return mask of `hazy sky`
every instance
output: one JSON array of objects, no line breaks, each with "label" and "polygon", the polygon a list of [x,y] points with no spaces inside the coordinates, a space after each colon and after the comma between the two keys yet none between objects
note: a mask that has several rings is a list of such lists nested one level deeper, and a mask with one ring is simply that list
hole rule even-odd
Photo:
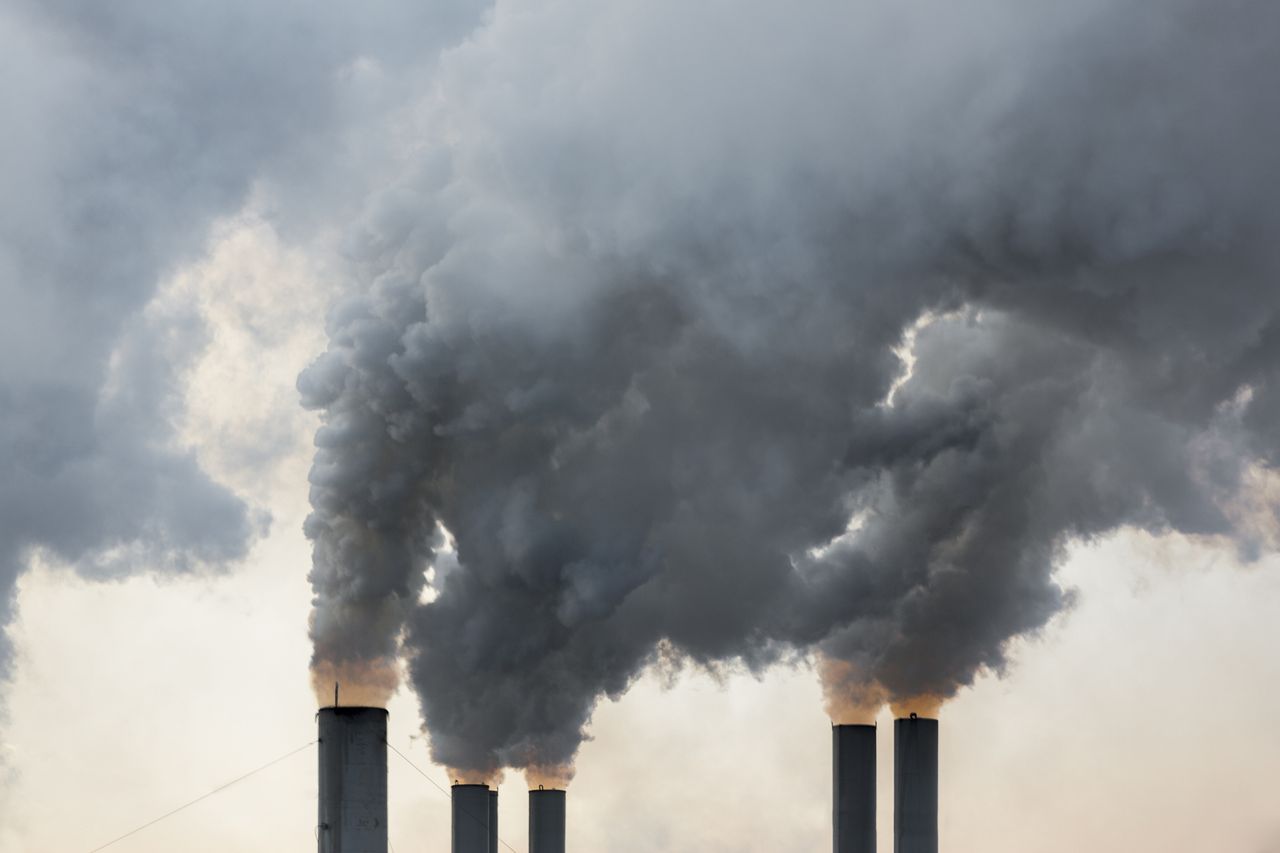
[{"label": "hazy sky", "polygon": [[[782,4],[379,2],[351,8],[303,3],[93,3],[0,2],[6,130],[0,147],[0,535],[0,852],[86,851],[315,737],[309,676],[312,543],[303,533],[320,412],[343,395],[315,389],[336,374],[376,405],[378,370],[304,371],[323,351],[368,354],[382,332],[363,319],[418,293],[443,320],[419,336],[425,376],[447,351],[480,382],[449,429],[480,430],[498,398],[514,412],[540,410],[503,383],[532,364],[588,401],[609,383],[560,358],[563,329],[593,331],[592,299],[694,293],[678,310],[699,319],[678,360],[642,358],[665,333],[638,316],[640,348],[601,347],[629,375],[667,365],[705,390],[720,377],[706,354],[727,341],[753,370],[776,360],[805,367],[769,405],[825,419],[830,335],[852,328],[835,382],[859,385],[885,421],[863,419],[836,443],[907,490],[840,504],[893,518],[865,527],[883,598],[934,589],[895,568],[956,486],[934,463],[944,450],[997,447],[995,463],[953,469],[990,513],[944,541],[960,575],[1002,578],[1019,591],[968,611],[942,593],[878,616],[871,628],[846,613],[822,649],[864,662],[887,684],[960,689],[942,713],[941,847],[948,851],[1280,851],[1280,639],[1275,412],[1280,412],[1280,269],[1270,237],[1279,222],[1274,42],[1280,15],[1254,3],[981,0],[961,12],[939,1]],[[819,851],[830,845],[830,730],[810,657],[769,665],[778,644],[804,649],[818,616],[783,620],[743,583],[702,633],[656,618],[623,645],[643,675],[624,695],[594,708],[569,795],[570,850]],[[308,850],[314,845],[314,747],[110,849],[123,851]],[[399,853],[448,849],[447,798],[391,754],[391,842]],[[391,700],[391,742],[444,786],[421,731],[420,696],[406,685]],[[571,627],[630,596],[586,571],[560,593],[558,618]],[[418,691],[442,709],[474,698],[437,682],[431,653],[463,641],[432,636],[414,614]],[[799,487],[818,441],[787,425],[725,441],[737,451],[768,435]],[[768,526],[775,546],[829,528],[829,519],[788,526],[763,498],[722,531]],[[525,850],[524,779],[509,772],[502,787],[502,838]],[[891,717],[880,714],[880,850],[891,850]],[[647,630],[707,663],[649,665]],[[683,384],[631,383],[656,420]],[[482,532],[486,514],[465,500],[432,511]],[[587,710],[609,678],[585,674],[569,692]],[[955,633],[933,633],[917,612],[955,615]],[[434,613],[468,612],[471,597],[445,594]],[[983,574],[1016,541],[1009,574]],[[668,511],[654,530],[676,530],[689,512]],[[630,456],[601,454],[621,482]],[[727,422],[744,396],[715,397]],[[477,491],[503,470],[475,466]],[[908,677],[903,659],[940,662]],[[834,536],[833,561],[859,545]],[[574,725],[549,740],[576,744]]]}]

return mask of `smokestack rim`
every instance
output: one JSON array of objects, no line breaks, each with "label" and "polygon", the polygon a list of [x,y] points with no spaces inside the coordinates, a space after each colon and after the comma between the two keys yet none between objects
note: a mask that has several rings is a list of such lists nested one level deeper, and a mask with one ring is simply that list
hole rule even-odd
[{"label": "smokestack rim", "polygon": [[373,711],[379,711],[389,716],[389,710],[383,707],[373,706],[345,705],[331,705],[318,708],[316,713],[329,712],[341,715],[353,715]]},{"label": "smokestack rim", "polygon": [[833,723],[831,723],[831,729],[878,729],[878,723]]}]

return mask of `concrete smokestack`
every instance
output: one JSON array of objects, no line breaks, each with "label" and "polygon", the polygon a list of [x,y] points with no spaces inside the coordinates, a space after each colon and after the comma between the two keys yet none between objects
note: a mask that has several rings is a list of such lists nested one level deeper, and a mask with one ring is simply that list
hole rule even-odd
[{"label": "concrete smokestack", "polygon": [[565,853],[566,801],[566,791],[559,789],[539,789],[529,791],[529,853]]},{"label": "concrete smokestack", "polygon": [[832,729],[833,741],[833,853],[876,853],[876,727],[872,725],[834,725]]},{"label": "concrete smokestack", "polygon": [[317,841],[319,853],[388,853],[387,809],[387,752],[386,747],[387,711],[381,708],[365,707],[325,707],[317,713],[319,736],[319,803]]},{"label": "concrete smokestack", "polygon": [[894,853],[938,853],[938,720],[912,716],[898,719],[894,722],[895,751],[894,782]]},{"label": "concrete smokestack", "polygon": [[498,791],[495,789],[489,791],[488,829],[489,833],[488,853],[497,853],[499,844],[498,827]]},{"label": "concrete smokestack", "polygon": [[452,853],[488,853],[490,841],[489,817],[490,813],[490,790],[486,784],[454,784],[451,791],[452,807]]}]

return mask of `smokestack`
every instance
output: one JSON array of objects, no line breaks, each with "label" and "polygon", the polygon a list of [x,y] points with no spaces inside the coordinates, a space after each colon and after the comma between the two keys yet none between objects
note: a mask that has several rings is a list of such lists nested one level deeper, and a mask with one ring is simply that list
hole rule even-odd
[{"label": "smokestack", "polygon": [[876,853],[876,727],[872,725],[834,725],[832,729],[833,741],[833,853]]},{"label": "smokestack", "polygon": [[911,714],[909,718],[896,719],[894,725],[895,749],[894,782],[894,853],[938,853],[938,721]]},{"label": "smokestack", "polygon": [[498,791],[495,789],[489,791],[488,827],[489,837],[488,849],[489,853],[497,853],[498,849]]},{"label": "smokestack", "polygon": [[319,803],[317,841],[319,853],[388,853],[387,810],[387,753],[386,749],[387,711],[382,707],[323,707],[317,714],[319,734]]},{"label": "smokestack", "polygon": [[452,853],[487,853],[490,849],[490,831],[489,820],[491,805],[490,790],[486,784],[453,784],[452,789]]},{"label": "smokestack", "polygon": [[529,792],[529,853],[565,853],[566,801],[566,792],[561,789],[549,789],[539,788]]}]

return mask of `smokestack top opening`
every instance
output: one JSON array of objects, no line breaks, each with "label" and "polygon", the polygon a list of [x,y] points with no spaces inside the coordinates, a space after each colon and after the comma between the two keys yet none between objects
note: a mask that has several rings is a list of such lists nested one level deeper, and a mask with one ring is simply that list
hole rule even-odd
[{"label": "smokestack top opening", "polygon": [[877,724],[875,723],[832,723],[832,729],[877,729]]},{"label": "smokestack top opening", "polygon": [[909,716],[896,718],[895,722],[910,722],[914,721],[919,722],[927,722],[938,723],[938,717],[931,717],[921,716],[915,713],[911,713]]},{"label": "smokestack top opening", "polygon": [[341,715],[352,715],[370,712],[380,712],[385,715],[389,714],[388,710],[382,707],[374,706],[340,705],[334,706],[324,706],[318,709],[318,713],[322,712],[333,713]]},{"label": "smokestack top opening", "polygon": [[454,789],[477,789],[492,790],[488,784],[484,783],[464,783],[455,781],[451,787]]}]

